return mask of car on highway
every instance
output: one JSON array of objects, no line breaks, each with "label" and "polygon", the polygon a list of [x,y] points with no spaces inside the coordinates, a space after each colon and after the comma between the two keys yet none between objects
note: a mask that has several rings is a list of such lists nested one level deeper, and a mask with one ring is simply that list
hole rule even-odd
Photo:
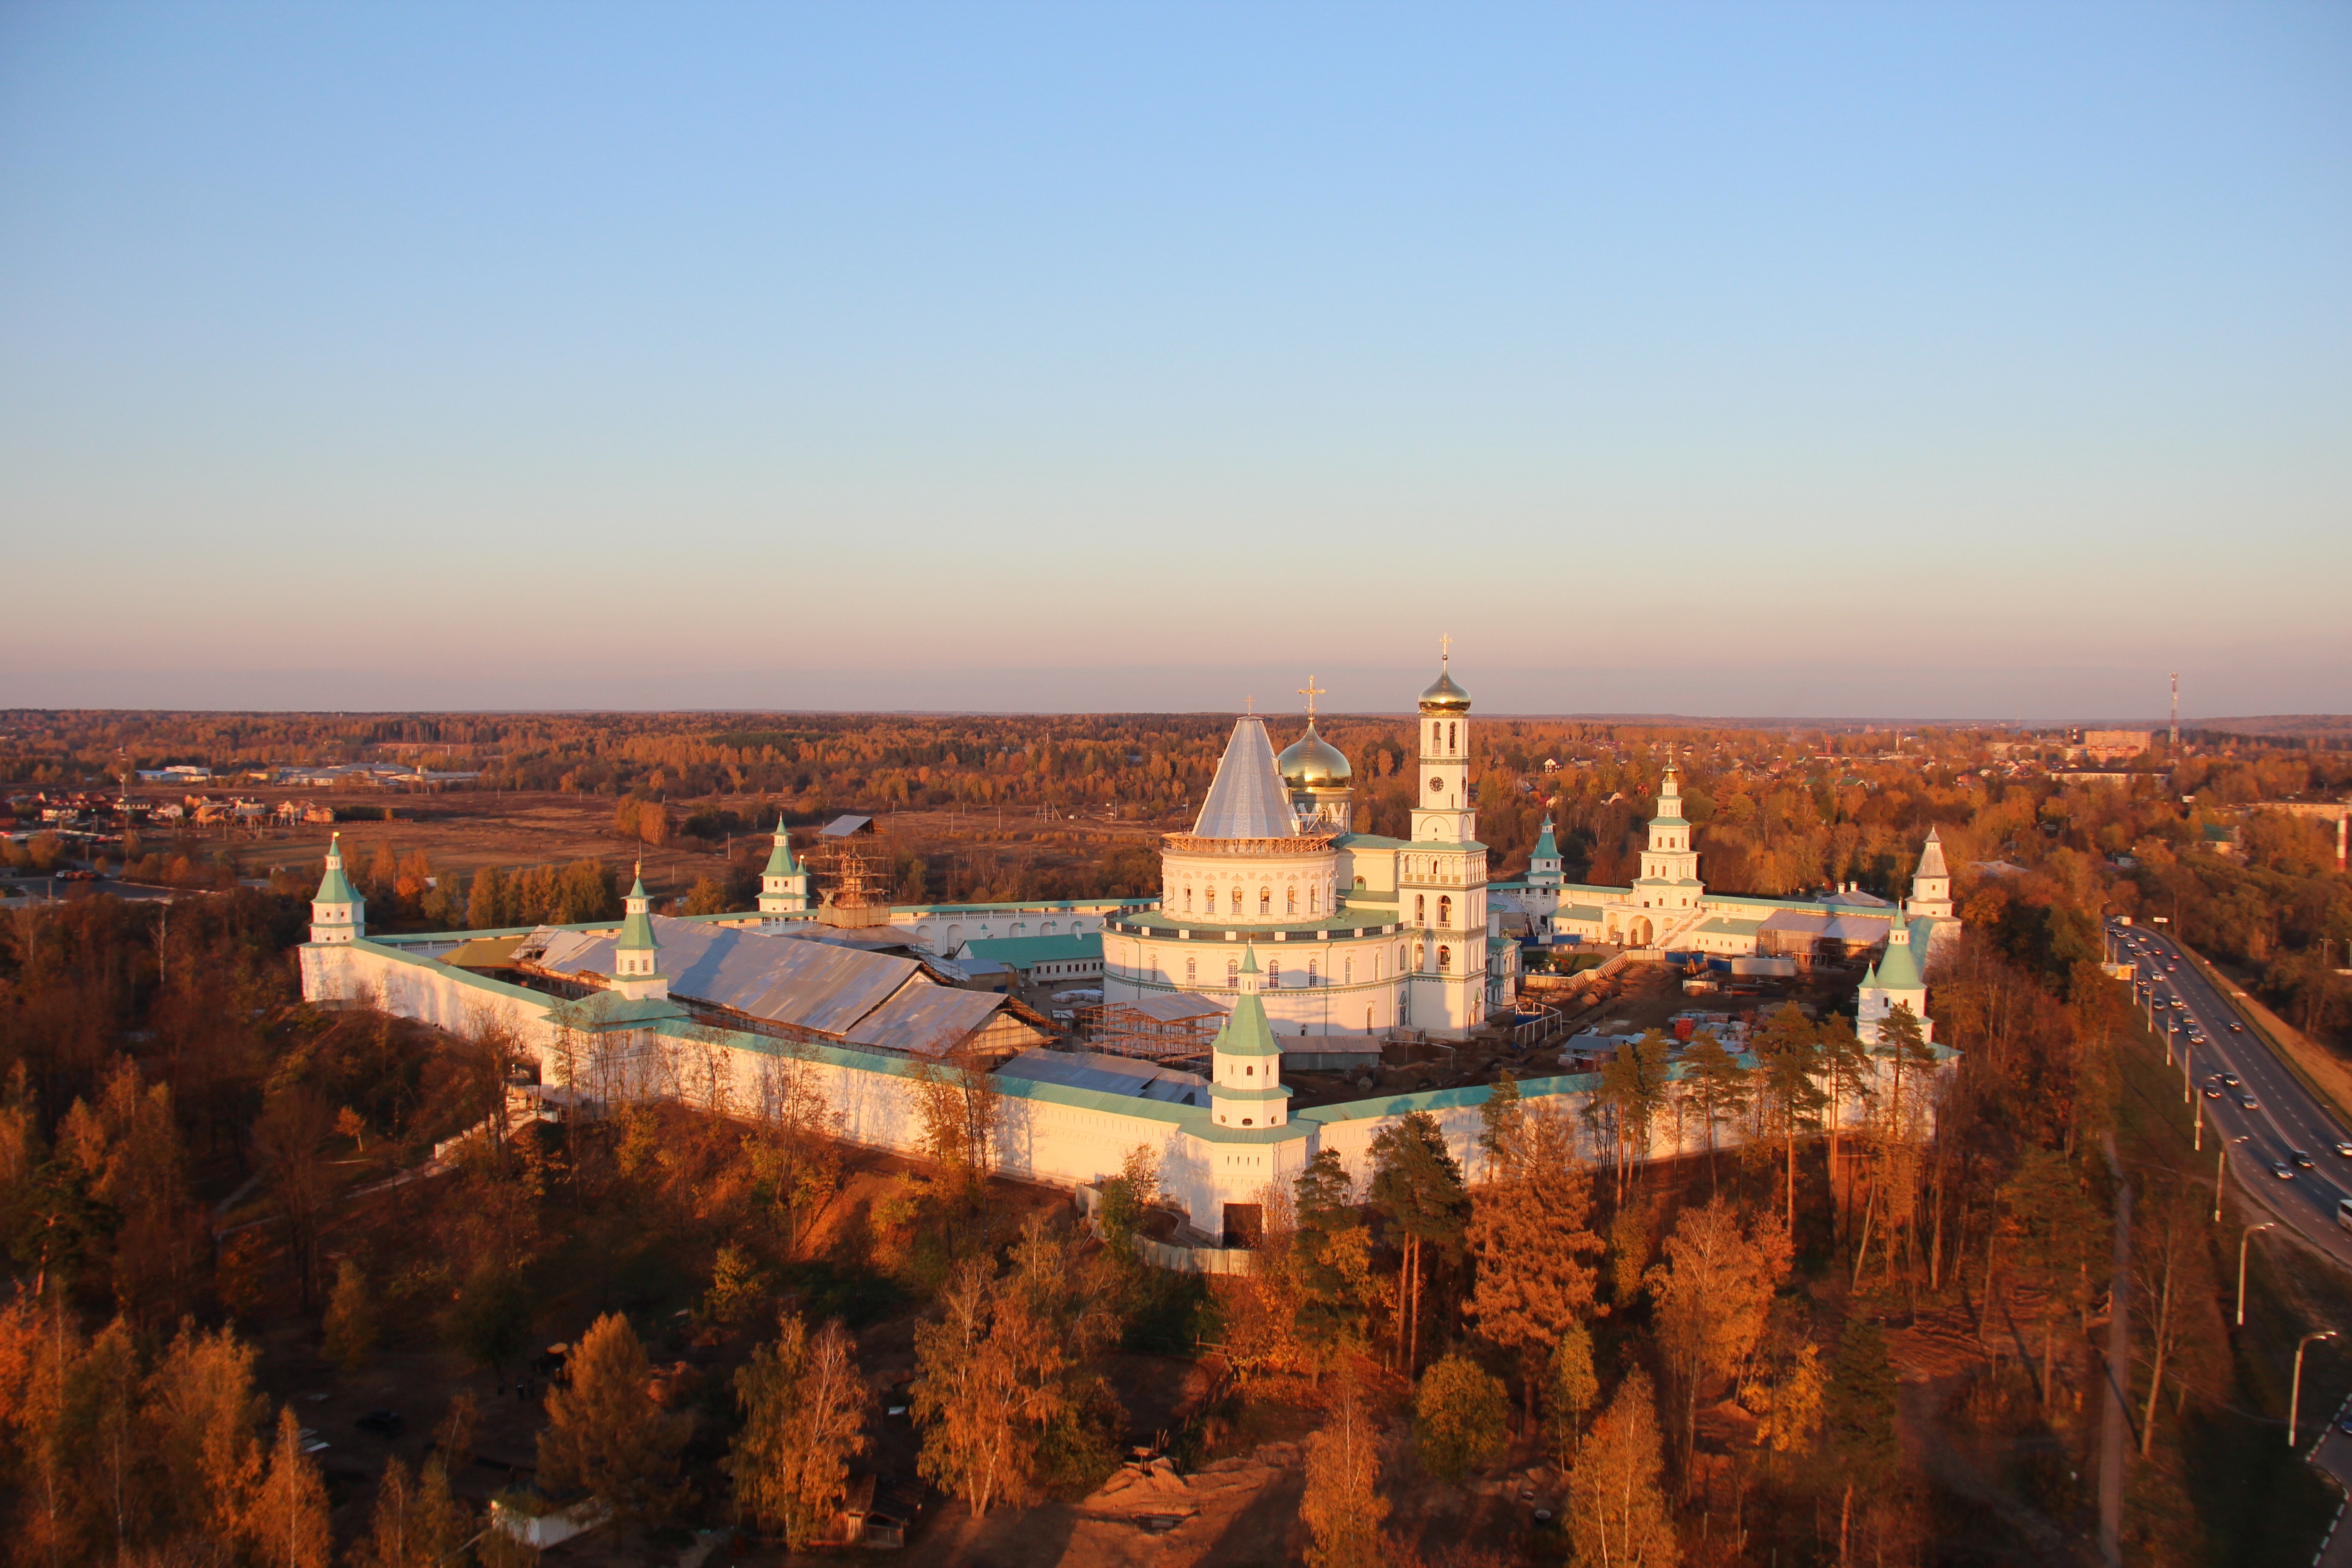
[{"label": "car on highway", "polygon": [[2294,1173],[2284,1162],[2271,1162],[2271,1173],[2276,1179],[2292,1182],[2294,1178]]},{"label": "car on highway", "polygon": [[2252,1110],[2259,1108],[2258,1103],[2254,1096],[2249,1093],[2241,1093],[2238,1097],[2238,1102],[2243,1110]]},{"label": "car on highway", "polygon": [[2232,1088],[2238,1087],[2241,1080],[2233,1072],[2225,1072],[2220,1075],[2220,1080],[2226,1086]]},{"label": "car on highway", "polygon": [[2314,1162],[2310,1154],[2299,1149],[2290,1149],[2288,1152],[2290,1161],[2297,1167],[2305,1169],[2315,1169]]},{"label": "car on highway", "polygon": [[2244,1030],[2242,1024],[2233,1021],[2227,1026],[2231,1033],[2242,1034]]},{"label": "car on highway", "polygon": [[2339,1157],[2352,1159],[2352,1142],[2339,1141],[2333,1144],[2334,1151]]},{"label": "car on highway", "polygon": [[2210,1083],[2203,1088],[2204,1098],[2217,1100],[2222,1098],[2223,1090],[2219,1085]]}]

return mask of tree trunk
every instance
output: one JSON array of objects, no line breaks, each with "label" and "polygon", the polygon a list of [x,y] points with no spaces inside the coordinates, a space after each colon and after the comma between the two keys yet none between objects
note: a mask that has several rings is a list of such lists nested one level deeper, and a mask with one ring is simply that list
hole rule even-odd
[{"label": "tree trunk", "polygon": [[1839,1546],[1839,1559],[1842,1568],[1846,1568],[1850,1563],[1849,1549],[1851,1509],[1853,1492],[1853,1484],[1850,1479],[1844,1489],[1841,1510]]},{"label": "tree trunk", "polygon": [[2169,1310],[2173,1271],[2173,1249],[2168,1247],[2159,1297],[2159,1310],[2152,1345],[2151,1382],[2144,1415],[2140,1443],[2141,1458],[2148,1458],[2151,1447],[2155,1418],[2166,1368],[2169,1339]]},{"label": "tree trunk", "polygon": [[1864,1216],[1863,1228],[1849,1289],[1858,1287],[1873,1231],[1878,1189],[1878,1183],[1873,1181]]}]

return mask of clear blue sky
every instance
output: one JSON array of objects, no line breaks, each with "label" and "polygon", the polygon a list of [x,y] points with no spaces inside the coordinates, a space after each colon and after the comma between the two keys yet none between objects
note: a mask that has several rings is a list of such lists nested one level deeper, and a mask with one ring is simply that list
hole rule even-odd
[{"label": "clear blue sky", "polygon": [[2156,715],[2174,668],[2192,716],[2352,708],[2352,5],[16,5],[0,16],[0,705],[1223,709],[1320,679],[1335,710],[1399,709],[1428,678],[1441,632],[1485,710],[1937,716]]}]

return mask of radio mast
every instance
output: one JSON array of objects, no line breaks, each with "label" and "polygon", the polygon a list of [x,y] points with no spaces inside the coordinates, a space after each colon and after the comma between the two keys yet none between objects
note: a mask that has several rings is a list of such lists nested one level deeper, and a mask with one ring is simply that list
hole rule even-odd
[{"label": "radio mast", "polygon": [[2179,742],[2179,673],[2174,671],[2171,675],[2171,700],[2168,752],[2177,757]]}]

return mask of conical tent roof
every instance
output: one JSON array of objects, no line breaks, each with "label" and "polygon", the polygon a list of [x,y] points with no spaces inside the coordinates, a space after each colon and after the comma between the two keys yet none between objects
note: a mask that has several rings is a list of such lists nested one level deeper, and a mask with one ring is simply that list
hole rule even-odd
[{"label": "conical tent roof", "polygon": [[658,946],[649,917],[649,897],[643,886],[640,871],[625,900],[626,914],[616,942],[616,951],[634,952],[656,950]]},{"label": "conical tent roof", "polygon": [[[1231,1012],[1213,1042],[1213,1052],[1222,1055],[1245,1057],[1280,1057],[1280,1047],[1272,1031],[1261,1000],[1254,987],[1244,987],[1237,996]],[[1246,947],[1242,973],[1254,975],[1259,973],[1255,957],[1255,944]]]},{"label": "conical tent roof", "polygon": [[1948,874],[1937,830],[1932,826],[1915,874],[1923,877],[1945,877]]},{"label": "conical tent roof", "polygon": [[1558,859],[1559,856],[1554,837],[1552,818],[1548,815],[1543,818],[1539,837],[1531,854],[1531,859]]},{"label": "conical tent roof", "polygon": [[1909,932],[1899,919],[1891,929],[1890,939],[1885,956],[1878,966],[1875,984],[1882,988],[1889,990],[1916,990],[1925,986],[1909,940]]},{"label": "conical tent roof", "polygon": [[354,903],[359,900],[346,877],[340,850],[339,833],[331,836],[331,846],[325,862],[324,874],[313,901],[331,904]]},{"label": "conical tent roof", "polygon": [[801,873],[790,848],[788,833],[780,820],[774,835],[774,846],[762,875],[769,877],[793,877]]},{"label": "conical tent roof", "polygon": [[1296,837],[1297,824],[1264,722],[1256,717],[1238,720],[1193,828],[1193,836],[1211,838],[1265,838]]}]

